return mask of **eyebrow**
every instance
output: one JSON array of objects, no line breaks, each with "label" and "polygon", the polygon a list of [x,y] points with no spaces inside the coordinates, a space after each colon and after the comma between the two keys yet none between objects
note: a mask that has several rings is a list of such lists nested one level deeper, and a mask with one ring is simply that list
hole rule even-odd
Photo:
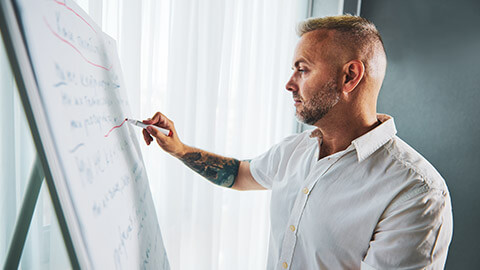
[{"label": "eyebrow", "polygon": [[293,70],[293,67],[298,68],[298,66],[302,63],[304,63],[308,65],[310,64],[310,62],[303,58],[301,58],[295,62],[292,68]]}]

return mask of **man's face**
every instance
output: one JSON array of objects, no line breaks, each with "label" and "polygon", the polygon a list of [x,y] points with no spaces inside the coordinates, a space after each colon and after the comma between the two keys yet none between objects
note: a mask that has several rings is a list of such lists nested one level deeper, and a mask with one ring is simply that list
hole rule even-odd
[{"label": "man's face", "polygon": [[337,85],[337,74],[333,61],[329,61],[328,52],[329,38],[326,31],[322,30],[317,30],[303,35],[299,42],[295,51],[294,59],[292,68],[294,72],[286,85],[286,89],[292,92],[295,103],[297,120],[310,125],[313,125],[327,114],[334,105],[336,105],[340,98],[340,91]]}]

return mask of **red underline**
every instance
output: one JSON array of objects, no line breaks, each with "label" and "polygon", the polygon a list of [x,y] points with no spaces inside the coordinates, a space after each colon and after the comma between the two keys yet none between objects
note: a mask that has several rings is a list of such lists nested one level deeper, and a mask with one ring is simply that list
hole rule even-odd
[{"label": "red underline", "polygon": [[111,132],[115,129],[121,127],[127,120],[128,119],[124,119],[122,123],[119,125],[115,126],[109,130],[107,134],[105,135],[104,136],[104,137],[108,137]]},{"label": "red underline", "polygon": [[66,3],[58,1],[59,0],[52,0],[56,3],[63,6],[72,12],[82,20],[96,33],[97,33],[95,29],[79,14],[74,10],[68,6],[67,7]]},{"label": "red underline", "polygon": [[45,17],[43,17],[45,23],[51,32],[59,39],[73,48],[86,62],[94,66],[104,69],[108,71],[111,69],[106,67],[105,67],[101,65],[94,63],[87,59],[75,46],[65,39],[63,38],[54,31],[51,27],[47,21]]}]

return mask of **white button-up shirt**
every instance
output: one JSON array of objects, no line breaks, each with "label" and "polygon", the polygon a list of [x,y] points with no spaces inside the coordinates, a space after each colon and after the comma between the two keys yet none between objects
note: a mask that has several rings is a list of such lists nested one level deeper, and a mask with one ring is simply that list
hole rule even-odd
[{"label": "white button-up shirt", "polygon": [[272,190],[271,205],[271,231],[269,247],[268,269],[421,269],[443,269],[452,235],[452,216],[450,196],[443,178],[428,161],[395,135],[396,129],[392,117],[379,114],[380,125],[352,142],[347,149],[318,160],[319,150],[318,138],[310,138],[310,131],[288,137],[264,154],[252,160],[250,166],[251,173],[257,182],[266,188]]}]

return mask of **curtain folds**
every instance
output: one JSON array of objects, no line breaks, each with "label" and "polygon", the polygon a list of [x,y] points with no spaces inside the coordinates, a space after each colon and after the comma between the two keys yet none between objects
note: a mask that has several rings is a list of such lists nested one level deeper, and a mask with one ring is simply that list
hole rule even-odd
[{"label": "curtain folds", "polygon": [[[195,1],[177,0],[170,3],[168,38],[168,59],[158,59],[167,64],[166,86],[143,88],[142,96],[159,97],[162,103],[150,102],[142,104],[142,114],[149,116],[158,109],[172,119],[181,138],[187,144],[220,154],[243,159],[253,158],[294,130],[293,108],[290,95],[283,88],[290,72],[291,60],[296,39],[294,29],[297,20],[296,1]],[[155,195],[160,222],[171,264],[173,269],[265,269],[269,231],[269,192],[238,192],[216,187],[190,171],[178,161],[152,150],[158,146],[151,146],[144,151],[152,189]]]},{"label": "curtain folds", "polygon": [[[276,142],[295,131],[294,109],[291,97],[284,87],[290,73],[291,61],[296,40],[295,26],[305,12],[297,0],[227,1],[221,0],[77,0],[104,31],[116,39],[133,118],[145,119],[159,110],[174,121],[181,140],[186,144],[239,159],[250,159],[265,151]],[[156,144],[146,147],[140,134],[139,138],[161,229],[172,269],[265,269],[269,234],[269,191],[239,192],[215,186],[189,170],[179,161],[167,155]],[[35,154],[22,113],[15,115],[12,101],[15,92],[12,79],[2,70],[2,125],[2,164],[6,161],[18,171],[28,173]],[[68,259],[55,259],[54,250],[64,249],[47,194],[44,190],[45,203],[37,204],[38,229],[30,232],[38,240],[29,242],[29,249],[34,255],[25,258],[24,263],[30,269],[49,269],[53,267],[68,266]],[[10,206],[21,203],[21,192],[11,192],[22,189],[14,173],[5,176],[2,168],[3,183],[0,187],[1,211],[7,214],[9,221],[0,223],[0,257],[5,254],[6,242],[13,227],[15,213]],[[30,141],[26,147],[17,137],[22,131]],[[12,119],[20,119],[24,124],[20,127],[12,127]],[[8,159],[9,152],[16,159]],[[2,68],[7,65],[2,57]]]}]

